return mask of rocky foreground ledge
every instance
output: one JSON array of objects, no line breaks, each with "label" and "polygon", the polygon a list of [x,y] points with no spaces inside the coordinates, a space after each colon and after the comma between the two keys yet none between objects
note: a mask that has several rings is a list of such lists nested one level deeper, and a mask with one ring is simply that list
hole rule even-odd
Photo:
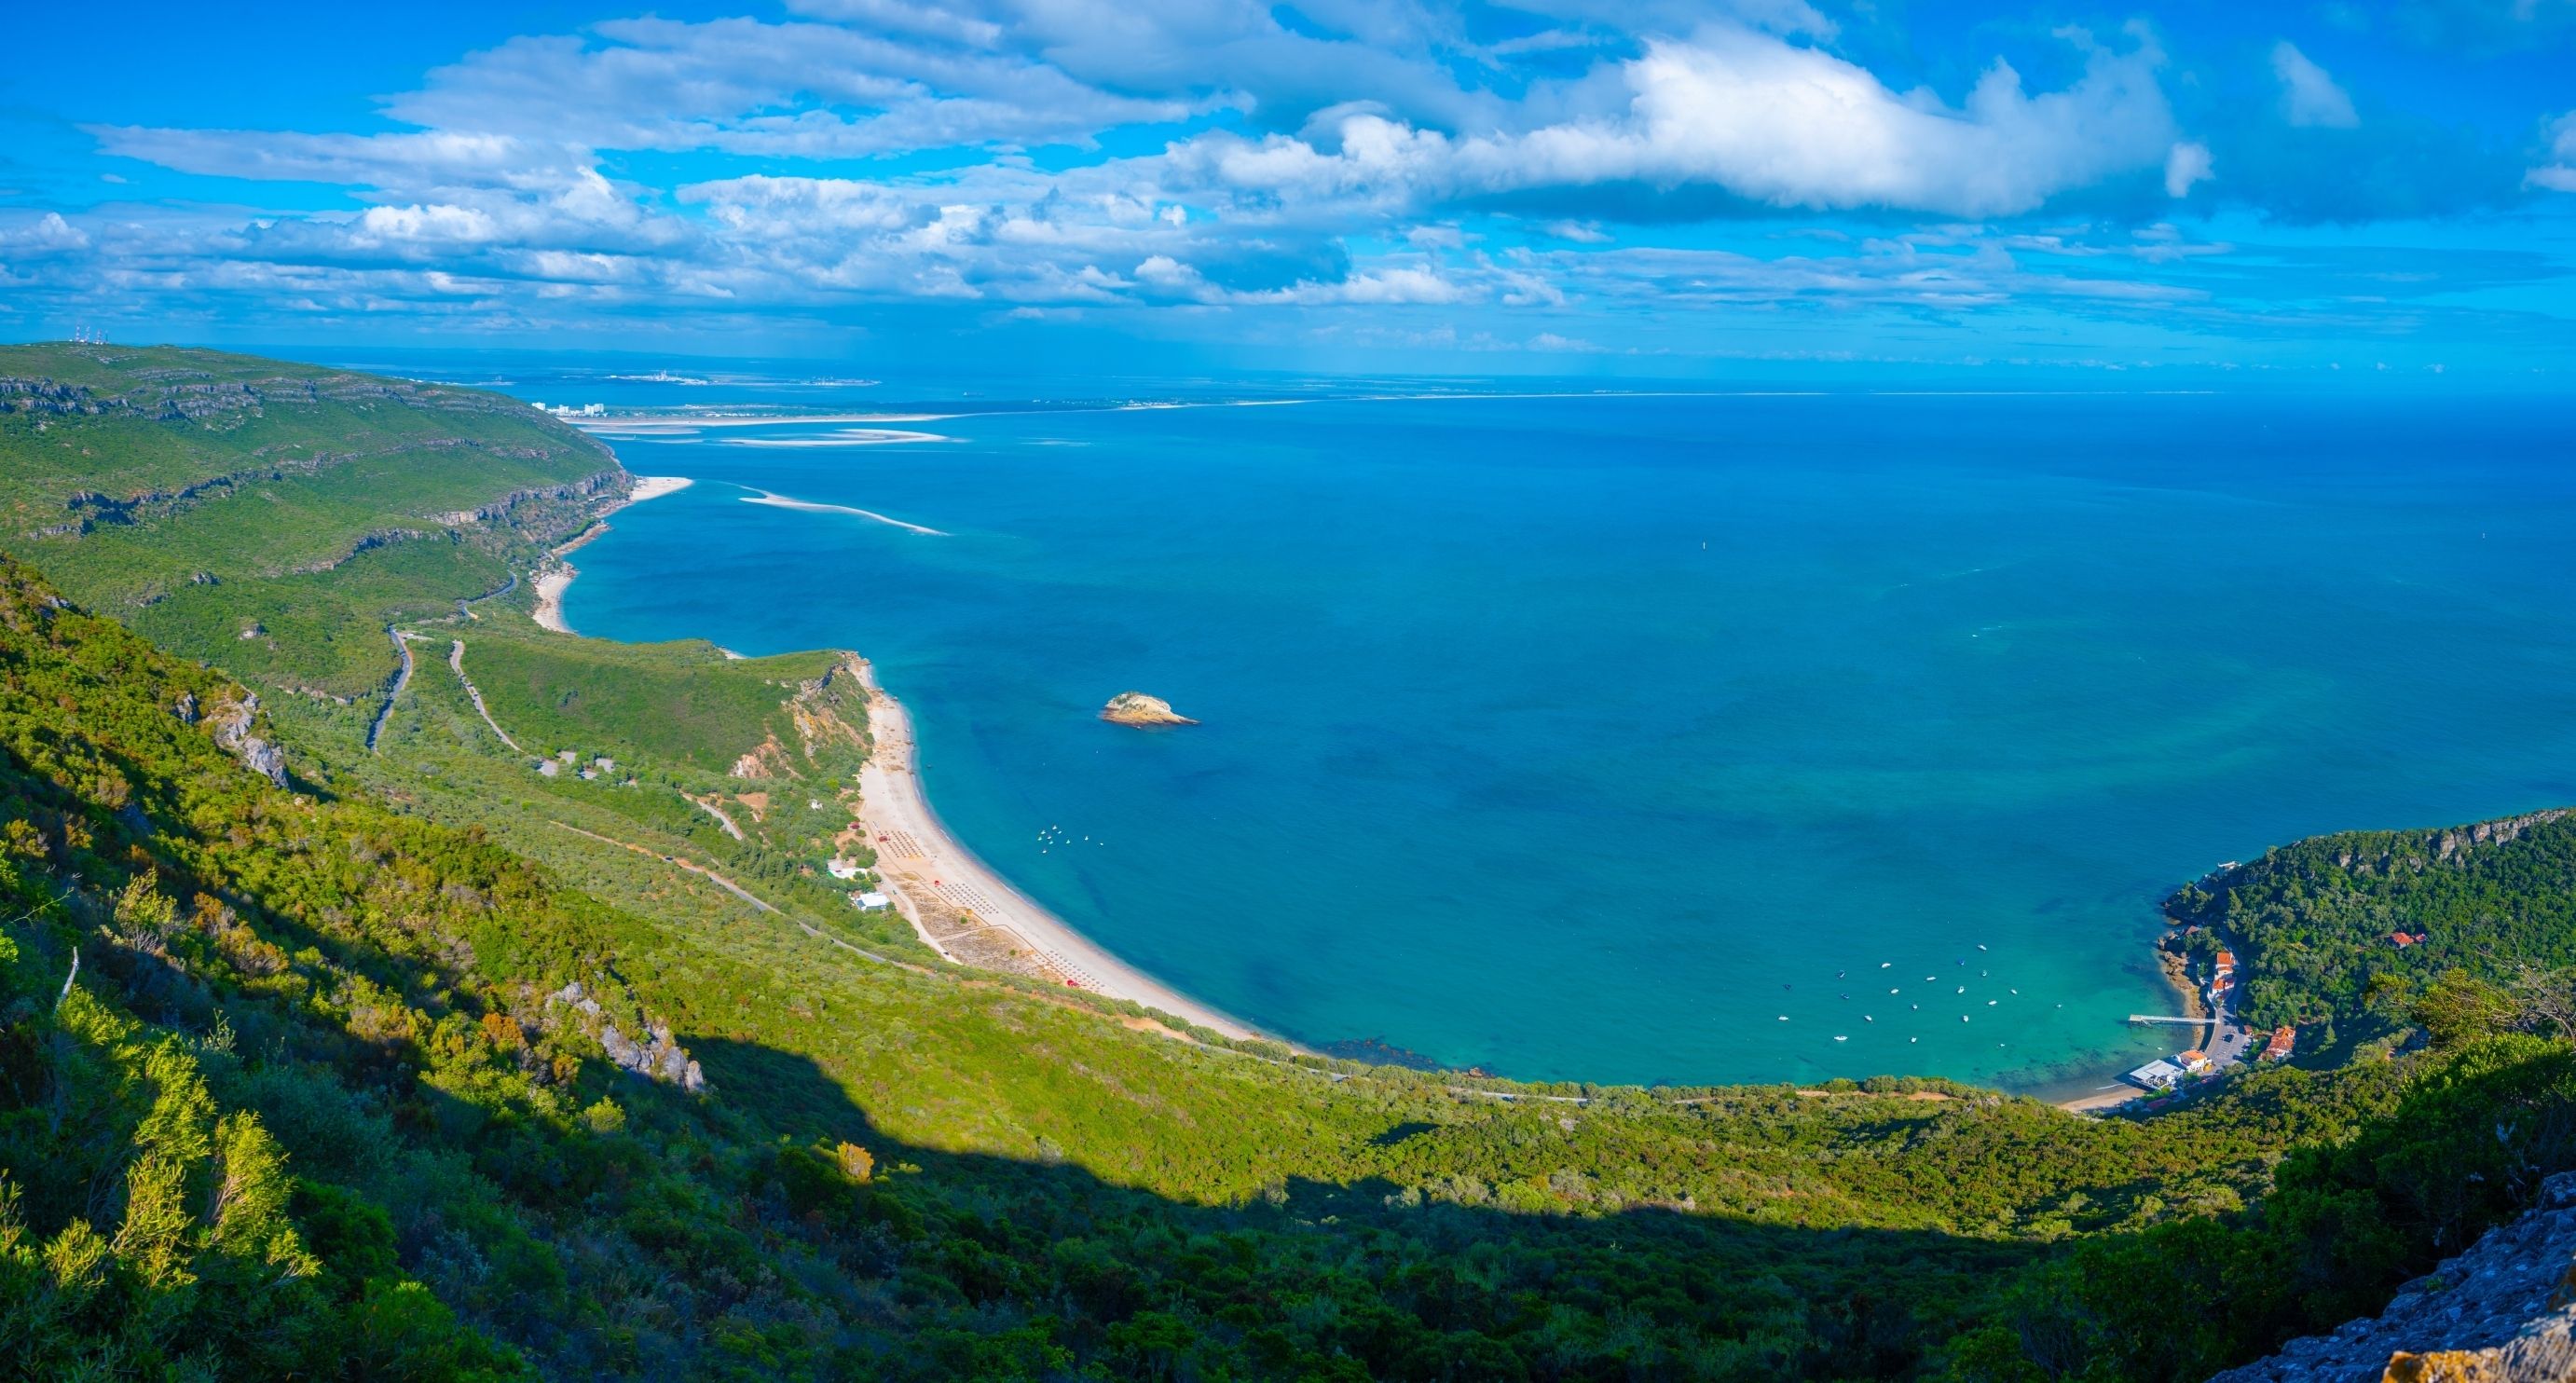
[{"label": "rocky foreground ledge", "polygon": [[2217,1375],[2210,1383],[2338,1383],[2388,1379],[2389,1383],[2536,1383],[2576,1378],[2576,1173],[2562,1173],[2545,1181],[2535,1207],[2515,1221],[2499,1226],[2431,1273],[2402,1286],[2382,1316],[2350,1322],[2332,1334],[2292,1340],[2276,1356]]},{"label": "rocky foreground ledge", "polygon": [[1112,696],[1100,714],[1101,719],[1112,723],[1140,727],[1197,725],[1198,721],[1178,714],[1162,699],[1131,690]]}]

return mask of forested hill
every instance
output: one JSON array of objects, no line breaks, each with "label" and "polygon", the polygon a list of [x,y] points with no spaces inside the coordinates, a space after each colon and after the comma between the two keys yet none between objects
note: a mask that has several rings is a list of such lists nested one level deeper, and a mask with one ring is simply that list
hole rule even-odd
[{"label": "forested hill", "polygon": [[[2576,1076],[2564,1043],[2448,1026],[2432,1049],[2326,1072],[2268,1066],[2152,1119],[2094,1119],[1936,1080],[1652,1091],[1470,1079],[1192,1039],[1132,1008],[936,960],[900,922],[856,912],[820,866],[832,839],[865,721],[831,653],[732,662],[702,643],[640,649],[542,631],[526,618],[525,567],[622,483],[590,443],[477,396],[193,352],[113,352],[102,370],[204,369],[209,382],[330,377],[362,402],[119,409],[55,347],[0,422],[0,490],[32,516],[0,564],[0,1375],[24,1377],[1179,1379],[2197,1378],[2368,1308],[2576,1160]],[[204,448],[243,428],[276,428],[258,447],[411,459],[245,474]],[[341,705],[318,678],[391,672],[394,624],[418,667]],[[127,582],[109,551],[206,582]],[[277,570],[271,538],[349,560]],[[43,533],[86,490],[88,531]],[[149,476],[235,477],[191,495]],[[2567,885],[2535,869],[2502,902]]]},{"label": "forested hill", "polygon": [[2242,943],[2245,970],[2241,1010],[2253,1024],[2310,1023],[2373,1013],[2394,1019],[2407,1015],[2423,988],[2453,969],[2487,982],[2576,965],[2576,811],[2561,809],[2427,832],[2355,831],[2301,839],[2181,889],[2171,906],[2181,920],[2220,926]]},{"label": "forested hill", "polygon": [[589,498],[628,482],[608,449],[575,429],[505,396],[204,350],[60,345],[0,346],[0,541],[87,606],[115,615],[163,645],[218,660],[243,678],[351,697],[377,690],[394,675],[396,661],[383,626],[503,586],[531,543],[562,537],[590,520]]}]

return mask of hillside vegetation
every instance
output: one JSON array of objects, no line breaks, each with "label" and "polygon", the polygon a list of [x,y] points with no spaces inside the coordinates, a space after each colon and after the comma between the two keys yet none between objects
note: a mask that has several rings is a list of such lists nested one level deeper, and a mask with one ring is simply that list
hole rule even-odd
[{"label": "hillside vegetation", "polygon": [[9,546],[86,605],[118,615],[163,644],[221,660],[244,675],[355,697],[380,688],[395,672],[383,625],[501,587],[519,550],[586,523],[585,499],[624,481],[608,450],[575,429],[501,396],[198,349],[55,346],[0,347],[0,509]]},{"label": "hillside vegetation", "polygon": [[[466,610],[414,593],[414,673],[369,747],[374,707],[300,694],[187,643],[165,652],[21,563],[0,566],[0,1372],[22,1376],[1235,1379],[2195,1378],[2337,1321],[2517,1206],[2542,1174],[2576,1162],[2576,1069],[2507,1005],[2416,1053],[2330,1071],[2266,1068],[2153,1119],[2090,1118],[1937,1080],[1657,1091],[1532,1085],[1298,1057],[1268,1044],[1230,1044],[1092,997],[938,964],[898,920],[855,913],[818,865],[866,728],[834,654],[732,663],[696,645],[630,650],[536,631],[517,588]],[[400,569],[347,563],[315,581],[316,616],[363,623]],[[485,524],[492,552],[522,577],[573,510]],[[241,762],[245,734],[285,745],[283,784]],[[2569,889],[2576,872],[2533,869],[2498,900]],[[654,724],[660,694],[691,708]]]},{"label": "hillside vegetation", "polygon": [[2527,969],[2553,970],[2576,964],[2576,812],[2548,811],[2510,819],[2428,831],[2356,831],[2317,836],[2291,843],[2179,890],[2171,905],[2175,917],[2221,928],[2243,944],[2247,969],[2240,1006],[2250,1022],[2265,1025],[2406,1014],[2420,990],[2452,970],[2486,981],[2509,980]]}]

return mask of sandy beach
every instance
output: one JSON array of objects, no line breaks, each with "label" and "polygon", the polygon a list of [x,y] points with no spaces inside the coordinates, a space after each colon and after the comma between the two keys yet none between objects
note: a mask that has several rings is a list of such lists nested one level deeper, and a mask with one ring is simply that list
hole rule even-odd
[{"label": "sandy beach", "polygon": [[1157,1009],[1231,1037],[1276,1039],[1156,981],[1097,946],[1014,887],[957,842],[932,811],[916,771],[917,755],[909,717],[899,702],[884,692],[870,669],[864,672],[874,749],[861,775],[859,815],[878,860],[877,873],[924,941],[953,962],[1022,971]]},{"label": "sandy beach", "polygon": [[567,560],[569,554],[606,533],[605,515],[632,504],[643,502],[689,488],[695,481],[689,477],[635,475],[633,487],[623,501],[603,513],[602,518],[569,541],[550,551],[546,561],[531,579],[536,601],[531,617],[542,627],[556,633],[577,633],[564,621],[563,596],[578,575],[578,569]]}]

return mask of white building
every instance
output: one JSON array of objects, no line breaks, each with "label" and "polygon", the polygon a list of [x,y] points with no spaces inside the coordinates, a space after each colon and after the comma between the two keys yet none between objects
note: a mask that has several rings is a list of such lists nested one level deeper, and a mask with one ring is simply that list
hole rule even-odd
[{"label": "white building", "polygon": [[827,870],[833,878],[846,880],[856,878],[862,871],[856,863],[836,857],[827,862]]},{"label": "white building", "polygon": [[868,891],[851,895],[853,905],[863,910],[883,910],[889,906],[889,899],[884,893],[876,891]]},{"label": "white building", "polygon": [[2129,1072],[2126,1079],[2149,1090],[2162,1091],[2172,1089],[2186,1075],[2183,1069],[2164,1059],[2157,1059]]}]

